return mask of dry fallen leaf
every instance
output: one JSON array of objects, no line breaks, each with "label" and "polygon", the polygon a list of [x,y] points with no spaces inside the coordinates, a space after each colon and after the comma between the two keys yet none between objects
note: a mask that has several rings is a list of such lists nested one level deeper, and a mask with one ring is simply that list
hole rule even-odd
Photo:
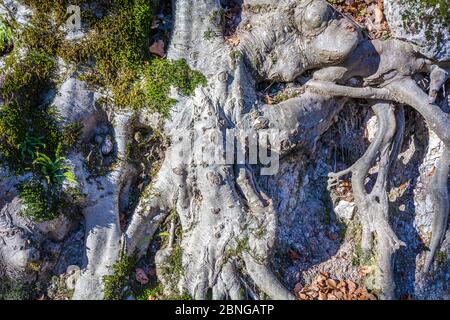
[{"label": "dry fallen leaf", "polygon": [[303,293],[300,293],[299,296],[300,300],[310,300],[309,296]]},{"label": "dry fallen leaf", "polygon": [[345,295],[341,292],[337,291],[333,291],[333,294],[337,299],[342,300],[344,296]]},{"label": "dry fallen leaf", "polygon": [[327,296],[327,300],[338,300],[336,296],[332,294],[328,294]]},{"label": "dry fallen leaf", "polygon": [[377,300],[376,296],[370,293],[364,288],[358,287],[357,284],[350,280],[337,280],[330,277],[328,273],[319,273],[311,285],[303,287],[299,284],[296,285],[294,291],[300,300]]},{"label": "dry fallen leaf", "polygon": [[142,285],[148,284],[149,280],[144,270],[140,268],[137,268],[136,271],[136,280]]},{"label": "dry fallen leaf", "polygon": [[231,36],[225,38],[227,39],[225,39],[227,43],[233,47],[235,47],[239,45],[240,43],[240,39],[238,35],[233,35]]},{"label": "dry fallen leaf", "polygon": [[327,281],[327,285],[332,288],[336,288],[337,286],[337,285],[336,281],[332,279],[328,279]]},{"label": "dry fallen leaf", "polygon": [[355,292],[356,288],[356,284],[352,281],[350,280],[346,282],[348,283],[347,284],[349,293],[351,293]]},{"label": "dry fallen leaf", "polygon": [[361,266],[358,270],[358,274],[360,278],[362,278],[366,276],[366,275],[370,273],[370,271],[371,271],[369,266]]},{"label": "dry fallen leaf", "polygon": [[381,24],[384,20],[384,15],[382,11],[377,4],[375,7],[374,5],[374,13],[375,23],[377,24]]},{"label": "dry fallen leaf", "polygon": [[408,186],[408,183],[404,183],[399,186],[399,190],[402,191],[406,190]]},{"label": "dry fallen leaf", "polygon": [[163,58],[166,56],[165,49],[165,44],[163,40],[159,40],[157,41],[151,45],[149,49],[151,53],[161,58]]},{"label": "dry fallen leaf", "polygon": [[319,299],[317,300],[327,300],[327,296],[326,293],[322,292],[319,292]]},{"label": "dry fallen leaf", "polygon": [[429,172],[428,171],[428,176],[430,177],[435,175],[436,171],[436,166],[433,166]]},{"label": "dry fallen leaf", "polygon": [[265,98],[267,104],[269,105],[273,105],[273,98],[268,95],[266,95]]}]

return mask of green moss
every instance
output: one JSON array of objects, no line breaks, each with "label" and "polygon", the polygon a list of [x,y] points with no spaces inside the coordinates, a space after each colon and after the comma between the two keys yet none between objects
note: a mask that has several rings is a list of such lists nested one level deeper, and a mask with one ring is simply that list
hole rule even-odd
[{"label": "green moss", "polygon": [[[433,24],[437,23],[441,24],[449,30],[450,26],[450,12],[448,9],[448,0],[401,0],[400,3],[406,5],[406,9],[401,14],[404,29],[414,30],[423,29],[425,30],[425,36],[427,40],[434,40],[438,43],[442,36],[440,29],[436,33],[433,29]],[[432,11],[429,9],[435,9]]]},{"label": "green moss", "polygon": [[0,17],[0,56],[4,54],[12,48],[12,30],[11,28],[5,19],[1,16]]},{"label": "green moss", "polygon": [[31,179],[18,185],[19,191],[19,195],[22,203],[24,204],[24,208],[20,214],[25,217],[27,217],[38,223],[55,219],[60,215],[61,215],[66,203],[63,197],[63,192],[59,186],[50,186],[43,184],[40,180]]},{"label": "green moss", "polygon": [[35,106],[42,100],[44,92],[51,86],[51,75],[55,68],[54,61],[46,52],[39,50],[33,49],[28,51],[25,57],[21,59],[17,52],[7,57],[6,66],[3,71],[6,75],[4,81],[2,91],[2,96],[5,100],[5,104],[16,102],[27,107]]},{"label": "green moss", "polygon": [[360,244],[360,242],[357,242],[355,246],[354,257],[353,255],[352,261],[352,265],[355,266],[360,266],[364,264],[364,252]]},{"label": "green moss", "polygon": [[27,170],[33,160],[29,153],[32,140],[40,140],[40,151],[50,155],[54,154],[59,143],[59,133],[55,112],[44,103],[44,92],[51,86],[51,76],[55,68],[53,60],[46,53],[36,50],[31,50],[25,57],[19,58],[17,53],[9,55],[6,60],[4,86],[1,94],[5,102],[0,107],[0,153],[1,161],[7,164],[12,168],[21,171]]},{"label": "green moss", "polygon": [[213,30],[209,28],[208,30],[204,32],[203,36],[203,40],[204,39],[208,41],[212,39],[215,35],[214,31]]},{"label": "green moss", "polygon": [[192,71],[184,60],[179,60],[174,62],[170,62],[167,60],[155,58],[150,63],[144,72],[145,77],[147,80],[145,83],[145,100],[150,108],[154,110],[159,110],[162,114],[167,115],[170,109],[176,102],[176,101],[168,97],[170,90],[172,86],[179,89],[182,95],[190,95],[194,93],[195,88],[201,85],[206,85],[206,78],[198,72]]},{"label": "green moss", "polygon": [[[78,66],[84,71],[83,78],[93,86],[100,87],[111,93],[102,103],[103,107],[113,107],[139,109],[146,108],[168,115],[170,108],[176,101],[168,97],[171,87],[177,87],[182,95],[191,95],[197,86],[206,84],[206,79],[199,73],[190,69],[185,61],[172,62],[151,57],[148,49],[153,33],[151,26],[153,19],[152,7],[153,1],[145,0],[124,0],[100,1],[95,9],[85,6],[81,9],[83,27],[92,31],[81,41],[67,41],[62,27],[68,19],[67,9],[68,5],[82,5],[89,0],[20,0],[24,4],[32,8],[33,14],[29,23],[22,30],[15,24],[8,24],[5,19],[0,20],[0,45],[14,41],[14,49],[5,59],[5,64],[0,72],[5,75],[1,96],[4,102],[0,107],[0,161],[19,173],[33,172],[33,183],[22,186],[22,199],[27,205],[26,215],[40,219],[51,218],[44,213],[57,202],[56,195],[65,196],[61,190],[63,180],[74,180],[69,168],[64,165],[64,155],[76,146],[82,129],[79,123],[62,127],[58,116],[49,104],[48,92],[56,87],[55,74],[57,57],[61,57],[67,62]],[[33,193],[30,185],[36,186]]]},{"label": "green moss", "polygon": [[438,251],[436,254],[436,260],[438,264],[439,265],[443,265],[443,266],[447,265],[448,259],[448,255],[447,253],[442,251]]},{"label": "green moss", "polygon": [[167,115],[170,108],[176,101],[168,97],[171,85],[180,89],[181,94],[190,95],[198,85],[206,85],[206,80],[200,73],[190,70],[184,61],[171,62],[167,60],[151,57],[148,50],[152,33],[151,26],[153,18],[151,5],[149,1],[141,0],[114,0],[110,6],[107,16],[94,22],[91,27],[93,31],[90,36],[79,42],[65,42],[58,51],[60,56],[69,62],[84,64],[94,57],[95,65],[87,70],[84,79],[94,85],[109,88],[112,94],[108,101],[112,105],[119,107],[136,109],[149,108],[154,111]]},{"label": "green moss", "polygon": [[[53,84],[52,75],[55,70],[54,59],[41,50],[30,48],[22,58],[16,51],[6,58],[4,86],[2,92],[2,96],[5,102],[0,108],[0,161],[8,166],[19,174],[33,172],[34,179],[19,185],[20,197],[25,206],[22,214],[38,222],[51,220],[57,217],[64,202],[60,197],[63,195],[62,188],[63,179],[75,180],[69,169],[64,163],[66,159],[60,155],[61,137],[61,131],[58,125],[58,118],[55,112],[45,101],[45,95]],[[47,183],[42,182],[47,179]]]},{"label": "green moss", "polygon": [[155,287],[146,287],[141,290],[140,291],[135,293],[135,296],[137,300],[148,300],[152,298],[156,299],[161,296],[162,296],[163,292],[163,288],[160,283]]},{"label": "green moss", "polygon": [[34,298],[36,294],[37,288],[33,285],[10,279],[10,278],[4,276],[0,278],[0,300],[30,300]]},{"label": "green moss", "polygon": [[178,300],[193,300],[191,296],[189,294],[177,295],[170,295],[168,296],[164,294],[164,290],[163,286],[159,283],[155,286],[148,286],[140,290],[139,292],[135,292],[134,296],[135,296],[137,300],[173,300],[171,301]]},{"label": "green moss", "polygon": [[123,253],[119,260],[111,267],[112,275],[108,275],[103,277],[104,292],[104,300],[119,300],[123,298],[124,289],[129,282],[136,263],[136,257],[129,257],[124,254]]},{"label": "green moss", "polygon": [[[170,283],[170,288],[176,288],[179,280],[183,274],[184,270],[182,264],[182,249],[180,245],[175,245],[172,251],[165,264],[161,269],[162,272],[166,278]],[[176,289],[172,291],[177,291]]]},{"label": "green moss", "polygon": [[61,134],[62,134],[62,138],[61,139],[63,148],[65,148],[64,152],[65,151],[68,151],[73,149],[76,148],[81,138],[83,128],[83,124],[80,122],[74,122],[67,125],[63,126]]}]

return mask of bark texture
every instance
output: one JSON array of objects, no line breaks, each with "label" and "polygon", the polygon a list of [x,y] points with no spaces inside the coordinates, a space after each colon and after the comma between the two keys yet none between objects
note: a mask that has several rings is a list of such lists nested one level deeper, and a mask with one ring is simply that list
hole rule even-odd
[{"label": "bark texture", "polygon": [[[191,68],[199,71],[207,77],[208,85],[197,89],[192,97],[174,95],[178,100],[166,121],[148,113],[138,114],[118,110],[108,114],[95,108],[95,94],[72,74],[61,86],[54,104],[67,122],[82,121],[84,125],[83,138],[87,141],[100,132],[98,128],[105,124],[113,134],[115,163],[105,176],[92,179],[84,166],[82,154],[72,154],[70,158],[82,191],[86,198],[82,205],[85,233],[85,248],[80,279],[76,282],[74,299],[101,299],[103,295],[103,278],[122,254],[143,257],[161,225],[171,216],[170,240],[156,254],[155,261],[159,279],[169,291],[174,290],[172,277],[166,271],[176,250],[180,254],[182,274],[175,281],[176,292],[188,294],[196,299],[243,299],[247,298],[296,299],[290,282],[297,272],[288,271],[280,275],[280,261],[273,257],[286,243],[292,247],[307,227],[298,224],[309,216],[304,210],[327,194],[324,176],[329,175],[328,188],[332,194],[350,175],[353,200],[362,229],[360,246],[366,259],[375,258],[375,286],[383,299],[398,299],[395,257],[409,242],[400,238],[392,226],[392,177],[397,174],[396,164],[411,134],[405,113],[415,110],[423,119],[431,134],[435,135],[439,146],[435,170],[426,191],[429,197],[432,222],[429,249],[417,264],[421,281],[429,281],[436,255],[444,241],[449,211],[450,117],[442,103],[448,101],[444,88],[448,77],[448,55],[421,55],[411,42],[399,39],[368,40],[358,26],[336,12],[323,0],[243,1],[235,37],[239,38],[239,44],[233,46],[222,35],[221,12],[221,1],[211,0],[173,0],[174,27],[168,53],[169,60],[185,59]],[[199,156],[212,149],[222,151],[228,147],[222,138],[231,129],[263,135],[273,129],[282,133],[273,147],[282,159],[280,173],[270,177],[261,176],[261,166],[253,166],[247,163],[211,164]],[[320,169],[328,133],[342,122],[342,115],[350,104],[356,112],[373,111],[376,125],[373,137],[365,153],[350,166],[338,172],[336,164]],[[141,170],[127,161],[127,146],[136,127],[157,128],[169,143],[153,180],[139,196],[137,204],[127,225],[121,225],[120,215]],[[32,249],[8,251],[26,240],[24,231],[2,237],[14,229],[8,213],[13,203],[10,197],[0,203],[0,235],[4,244],[0,249],[1,262],[9,269],[20,270],[26,264],[39,258]],[[298,94],[278,103],[268,105],[260,97],[261,86],[287,82]],[[305,272],[329,259],[335,267],[340,244],[335,242],[336,252],[323,254],[323,261],[302,264]],[[419,85],[418,74],[430,77],[428,93]],[[1,189],[6,191],[12,180],[1,181]],[[208,31],[218,35],[207,40],[204,36]],[[238,136],[236,141],[245,147],[246,141]],[[342,239],[343,250],[350,244]],[[307,211],[320,212],[320,207]],[[323,176],[307,180],[312,175]],[[179,220],[179,232],[174,221]],[[175,246],[175,237],[181,242]]]}]

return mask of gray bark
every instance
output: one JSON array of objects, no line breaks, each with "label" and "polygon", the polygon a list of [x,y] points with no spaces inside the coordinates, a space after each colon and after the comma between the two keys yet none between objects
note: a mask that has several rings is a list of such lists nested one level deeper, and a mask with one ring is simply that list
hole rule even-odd
[{"label": "gray bark", "polygon": [[[335,13],[324,1],[266,1],[269,9],[256,12],[244,10],[237,32],[240,44],[234,49],[220,36],[207,40],[202,37],[209,30],[221,35],[219,24],[210,19],[212,12],[221,10],[220,2],[215,0],[178,0],[173,2],[175,24],[168,54],[169,59],[185,59],[191,67],[203,73],[208,79],[207,87],[197,89],[193,97],[178,97],[168,120],[158,122],[163,135],[171,141],[159,171],[148,188],[142,193],[130,222],[122,233],[119,218],[120,202],[129,192],[127,185],[136,175],[136,170],[126,160],[126,148],[133,126],[154,126],[142,114],[137,117],[117,111],[107,116],[93,108],[94,94],[71,77],[60,89],[61,103],[55,103],[67,121],[81,120],[85,126],[84,139],[90,139],[100,122],[105,121],[113,127],[117,162],[106,176],[89,180],[80,155],[72,155],[71,159],[86,200],[83,206],[86,230],[84,255],[81,276],[75,287],[74,299],[99,299],[103,297],[102,278],[110,273],[122,250],[129,255],[143,257],[156,231],[174,210],[181,224],[182,275],[177,284],[178,292],[186,292],[196,299],[205,299],[210,291],[214,299],[243,299],[243,291],[255,297],[265,294],[272,299],[294,299],[294,295],[273,270],[273,254],[279,238],[281,210],[275,195],[270,194],[259,185],[261,178],[248,164],[205,164],[194,156],[211,147],[211,140],[217,148],[225,149],[224,141],[211,139],[224,134],[227,129],[253,130],[257,133],[269,128],[284,131],[279,143],[282,160],[305,150],[313,154],[319,140],[335,122],[338,115],[349,101],[369,100],[377,119],[377,134],[364,155],[352,166],[343,172],[330,174],[330,189],[337,186],[341,177],[351,174],[354,199],[362,226],[362,248],[368,256],[375,246],[378,270],[377,282],[382,291],[381,298],[392,299],[396,297],[393,265],[394,253],[406,244],[400,240],[391,226],[388,190],[391,170],[401,150],[405,125],[403,105],[417,111],[443,143],[443,152],[429,190],[433,204],[433,221],[430,248],[422,270],[424,275],[430,271],[436,253],[444,240],[449,209],[448,188],[450,137],[450,117],[436,102],[436,97],[449,75],[441,58],[418,55],[415,47],[404,40],[367,40],[356,25]],[[256,85],[263,82],[293,82],[302,79],[294,85],[303,90],[301,94],[278,104],[268,105],[259,100]],[[155,260],[160,273],[173,250],[174,228],[171,228],[171,241],[158,252]],[[418,73],[431,73],[430,94],[425,93],[413,79]],[[19,266],[32,260],[30,251],[20,251],[27,257],[14,260],[2,255],[2,264]],[[378,175],[370,189],[367,183],[368,176],[375,166]],[[0,230],[9,223],[0,214]],[[160,280],[167,285],[164,275],[159,273]],[[250,6],[258,1],[243,1]],[[202,131],[208,139],[198,136]],[[13,241],[17,245],[24,237]]]}]

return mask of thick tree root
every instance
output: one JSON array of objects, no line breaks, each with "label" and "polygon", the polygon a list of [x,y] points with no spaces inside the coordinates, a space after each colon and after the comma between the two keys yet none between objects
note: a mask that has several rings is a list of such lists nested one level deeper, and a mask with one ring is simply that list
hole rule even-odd
[{"label": "thick tree root", "polygon": [[84,212],[86,224],[86,250],[84,258],[84,263],[81,276],[76,285],[73,299],[78,300],[84,300],[101,299],[103,296],[103,276],[111,274],[111,266],[118,260],[121,247],[121,236],[119,213],[119,201],[122,188],[127,180],[132,174],[131,168],[124,162],[126,151],[126,142],[129,136],[130,120],[130,114],[117,114],[115,120],[115,133],[116,137],[119,166],[104,177],[100,177],[94,181],[88,181],[84,178],[83,169],[79,168],[78,176],[83,192],[87,197]]},{"label": "thick tree root", "polygon": [[423,275],[430,271],[435,256],[444,239],[446,231],[449,212],[448,178],[450,169],[450,153],[448,147],[444,147],[443,153],[441,159],[440,159],[436,169],[435,174],[430,184],[430,197],[431,197],[434,209],[434,215],[432,225],[432,237],[429,246],[429,252],[427,255],[422,271]]},{"label": "thick tree root", "polygon": [[[430,242],[430,251],[427,256],[422,272],[425,273],[429,271],[435,255],[442,242],[446,230],[449,208],[448,187],[450,132],[450,116],[443,111],[440,107],[433,103],[437,88],[444,83],[448,76],[442,69],[436,68],[432,72],[431,80],[430,95],[426,95],[417,85],[412,79],[405,78],[393,81],[388,84],[383,88],[352,88],[315,80],[308,83],[307,85],[312,91],[325,93],[338,96],[343,96],[355,98],[391,100],[406,104],[412,107],[422,115],[429,126],[438,136],[444,143],[444,152],[435,174],[430,191],[430,195],[433,199],[434,209],[434,213],[432,233],[432,238]],[[398,241],[391,235],[391,239],[390,243],[395,245]],[[369,241],[363,240],[364,247],[369,246]],[[363,231],[364,238],[367,238],[368,231]],[[347,170],[344,174],[355,171],[353,170]],[[332,181],[332,185],[335,185],[335,181]],[[332,177],[336,179],[339,175]],[[373,150],[369,152],[373,155]],[[382,198],[378,196],[378,201]],[[373,204],[376,208],[377,203]]]},{"label": "thick tree root", "polygon": [[[392,159],[396,159],[401,141],[403,126],[403,117],[400,117],[399,126],[399,134],[394,138],[397,126],[393,109],[389,103],[377,103],[372,107],[378,119],[378,131],[376,136],[364,156],[350,168],[342,172],[330,174],[329,187],[339,185],[339,178],[350,173],[352,174],[352,188],[362,225],[362,235],[361,246],[367,258],[373,248],[373,239],[375,234],[377,241],[377,262],[379,269],[378,285],[381,289],[383,299],[393,299],[395,284],[393,279],[392,260],[393,253],[405,244],[397,238],[389,223],[389,204],[386,190],[388,173],[390,169]],[[378,156],[379,158],[377,179],[371,191],[367,191],[366,182],[367,176]]]}]

